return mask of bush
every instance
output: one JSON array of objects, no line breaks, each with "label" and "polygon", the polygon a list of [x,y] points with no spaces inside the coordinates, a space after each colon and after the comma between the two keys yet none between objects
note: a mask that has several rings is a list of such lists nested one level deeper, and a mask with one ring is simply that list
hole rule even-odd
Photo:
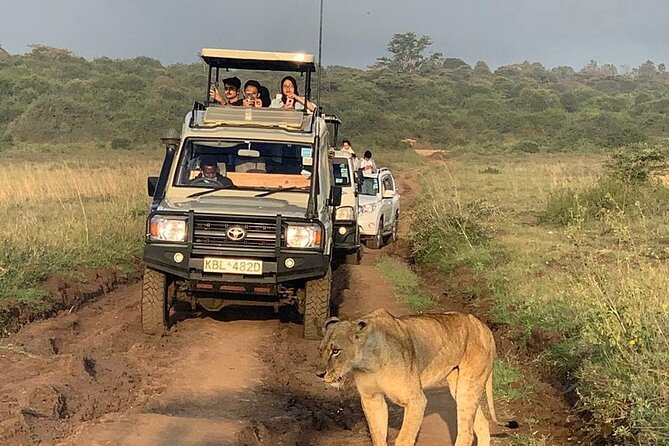
[{"label": "bush", "polygon": [[130,140],[123,138],[114,138],[111,143],[111,149],[116,150],[127,150],[131,149],[132,145]]},{"label": "bush", "polygon": [[538,143],[530,140],[525,140],[517,142],[513,147],[514,152],[515,151],[527,153],[536,153],[540,151],[540,147]]},{"label": "bush", "polygon": [[607,166],[610,174],[613,178],[617,178],[625,182],[645,182],[654,174],[660,174],[664,173],[669,165],[667,159],[669,152],[665,146],[655,145],[651,146],[646,143],[639,143],[627,146],[614,152],[611,156]]}]

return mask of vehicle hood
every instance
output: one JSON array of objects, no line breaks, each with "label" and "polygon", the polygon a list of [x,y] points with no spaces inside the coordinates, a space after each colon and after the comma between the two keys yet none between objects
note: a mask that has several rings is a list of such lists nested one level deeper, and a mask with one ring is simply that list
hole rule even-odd
[{"label": "vehicle hood", "polygon": [[306,213],[306,207],[292,204],[285,200],[273,198],[225,197],[213,195],[178,201],[165,199],[158,207],[156,211],[174,211],[187,213],[192,210],[197,213],[228,214],[233,214],[241,216],[275,216],[279,214],[285,217],[304,218]]},{"label": "vehicle hood", "polygon": [[375,196],[367,195],[363,195],[361,194],[357,197],[359,197],[359,203],[361,206],[364,205],[374,203],[381,201],[381,199],[374,195]]}]

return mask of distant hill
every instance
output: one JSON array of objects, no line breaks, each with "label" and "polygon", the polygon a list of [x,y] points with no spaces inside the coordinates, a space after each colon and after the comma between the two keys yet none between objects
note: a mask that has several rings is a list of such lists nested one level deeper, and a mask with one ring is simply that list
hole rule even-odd
[{"label": "distant hill", "polygon": [[[666,136],[669,129],[669,75],[663,65],[656,66],[650,61],[624,74],[618,74],[612,66],[591,63],[579,72],[567,66],[549,70],[537,63],[528,62],[500,67],[492,73],[483,61],[471,67],[459,59],[449,58],[426,74],[403,74],[386,68],[362,70],[337,66],[324,69],[322,96],[324,108],[338,115],[344,122],[342,133],[353,140],[356,147],[402,147],[404,138],[416,139],[419,145],[442,147],[465,146],[487,150],[556,151],[610,147]],[[163,130],[170,127],[179,128],[194,99],[203,100],[207,74],[201,64],[163,66],[159,61],[144,57],[121,60],[100,58],[89,61],[63,49],[36,46],[25,55],[10,55],[0,48],[0,143],[91,141],[106,144],[117,137],[140,143],[156,143]],[[275,94],[278,88],[278,79],[257,76]]]}]

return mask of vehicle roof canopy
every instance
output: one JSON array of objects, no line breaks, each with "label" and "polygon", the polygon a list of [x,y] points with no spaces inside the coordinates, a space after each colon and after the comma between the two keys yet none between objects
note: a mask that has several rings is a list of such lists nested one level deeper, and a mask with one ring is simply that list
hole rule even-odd
[{"label": "vehicle roof canopy", "polygon": [[213,68],[228,68],[237,69],[298,72],[315,72],[314,55],[303,53],[270,52],[260,51],[234,50],[223,49],[203,48],[201,54],[203,61]]}]

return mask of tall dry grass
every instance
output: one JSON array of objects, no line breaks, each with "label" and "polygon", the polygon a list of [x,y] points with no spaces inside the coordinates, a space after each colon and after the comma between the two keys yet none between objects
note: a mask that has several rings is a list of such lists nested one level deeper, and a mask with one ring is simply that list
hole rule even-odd
[{"label": "tall dry grass", "polygon": [[13,162],[0,164],[0,215],[4,215],[4,223],[0,228],[3,249],[0,253],[0,299],[14,299],[39,306],[45,294],[38,284],[50,274],[78,268],[103,267],[128,268],[134,256],[140,252],[149,200],[146,194],[146,176],[158,173],[159,160],[142,161],[128,157],[125,163],[110,159],[106,167],[104,162],[89,163],[77,161],[29,162]]},{"label": "tall dry grass", "polygon": [[477,270],[486,280],[492,295],[493,313],[496,318],[517,328],[521,339],[532,340],[532,332],[554,334],[540,360],[558,376],[571,375],[578,380],[579,408],[592,415],[593,429],[607,435],[616,444],[669,445],[669,265],[669,218],[667,208],[644,202],[646,194],[632,206],[624,207],[609,203],[596,219],[586,219],[584,210],[579,207],[566,227],[542,224],[540,219],[552,195],[566,188],[582,193],[599,186],[602,159],[570,156],[559,158],[535,155],[521,158],[464,158],[427,172],[423,179],[423,196],[417,211],[414,246],[419,260],[447,271],[463,266]]}]

